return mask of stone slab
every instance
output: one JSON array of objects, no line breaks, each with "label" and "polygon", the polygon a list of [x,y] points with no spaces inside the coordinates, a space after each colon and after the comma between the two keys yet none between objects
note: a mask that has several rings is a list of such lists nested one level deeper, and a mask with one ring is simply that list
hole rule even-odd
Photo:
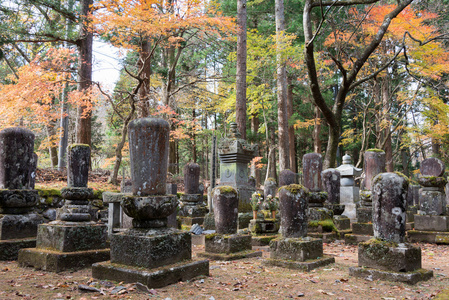
[{"label": "stone slab", "polygon": [[253,235],[251,240],[252,246],[268,246],[272,240],[273,240],[279,237],[278,235]]},{"label": "stone slab", "polygon": [[184,217],[180,216],[179,218],[181,222],[182,226],[183,225],[191,226],[195,224],[202,225],[203,225],[204,221],[204,217]]},{"label": "stone slab", "polygon": [[335,263],[335,259],[332,257],[325,257],[327,256],[316,259],[304,261],[304,262],[293,261],[287,260],[271,259],[267,259],[263,261],[264,266],[265,265],[272,266],[276,266],[291,269],[295,269],[304,271],[308,272],[314,269],[333,263]]},{"label": "stone slab", "polygon": [[148,268],[155,268],[179,262],[187,259],[191,259],[191,233],[169,228],[155,230],[143,229],[133,229],[120,233],[111,235],[111,263]]},{"label": "stone slab", "polygon": [[205,258],[209,260],[232,261],[233,260],[249,258],[257,257],[261,257],[262,255],[262,251],[247,250],[243,251],[231,253],[220,253],[202,252],[198,253],[198,256],[201,257]]},{"label": "stone slab", "polygon": [[346,230],[351,229],[351,222],[349,218],[345,216],[339,215],[334,215],[333,220],[333,221],[335,225],[338,230]]},{"label": "stone slab", "polygon": [[311,221],[321,221],[329,219],[333,219],[333,211],[332,211],[329,209],[322,207],[313,207],[308,209],[308,220]]},{"label": "stone slab", "polygon": [[44,223],[44,218],[38,214],[32,213],[27,214],[16,214],[18,215],[10,214],[0,214],[0,240],[22,239],[27,238],[36,237],[38,229],[39,224]]},{"label": "stone slab", "polygon": [[51,272],[61,272],[69,270],[77,270],[89,267],[94,263],[109,260],[110,258],[110,253],[109,249],[90,250],[86,251],[68,252],[59,252],[36,248],[29,248],[19,250],[18,261],[20,267],[33,267],[36,269],[40,269]]},{"label": "stone slab", "polygon": [[382,280],[387,281],[402,282],[408,284],[413,285],[420,281],[425,281],[431,279],[433,276],[433,271],[429,271],[424,269],[420,269],[415,271],[409,272],[392,272],[372,269],[368,268],[354,267],[349,267],[349,275],[366,279],[375,280]]},{"label": "stone slab", "polygon": [[418,215],[414,215],[415,230],[426,231],[434,231],[449,232],[449,216],[445,216],[425,215],[420,215],[416,214]]},{"label": "stone slab", "polygon": [[197,235],[196,234],[192,234],[191,237],[191,244],[194,245],[205,245],[205,234],[201,234]]},{"label": "stone slab", "polygon": [[344,237],[345,241],[345,244],[356,245],[361,242],[364,242],[369,240],[374,237],[372,236],[366,235],[350,234],[346,234]]},{"label": "stone slab", "polygon": [[0,240],[0,261],[10,261],[17,260],[19,250],[23,248],[32,248],[36,247],[36,238],[27,238],[29,239],[24,239],[4,240]]},{"label": "stone slab", "polygon": [[41,224],[38,229],[38,233],[36,247],[38,248],[64,252],[84,251],[86,250],[103,249],[107,247],[106,241],[107,239],[107,225],[93,222],[69,222],[56,221],[46,224]]},{"label": "stone slab", "polygon": [[211,235],[206,235],[205,240],[205,251],[209,253],[221,253],[228,254],[235,253],[243,251],[251,250],[251,235],[241,235],[237,234],[233,235],[209,234]]},{"label": "stone slab", "polygon": [[142,269],[142,268],[112,263],[109,261],[93,264],[92,269],[92,277],[101,280],[112,280],[117,282],[134,283],[138,282],[143,284],[150,288],[159,288],[182,281],[186,281],[198,276],[209,276],[209,261],[205,260],[190,260],[168,265],[153,269]]},{"label": "stone slab", "polygon": [[375,239],[371,239],[370,241],[364,242],[358,244],[358,267],[366,267],[381,270],[397,272],[408,272],[421,269],[421,248],[415,247],[410,244],[403,243],[398,245],[391,243],[382,241]]},{"label": "stone slab", "polygon": [[254,234],[275,233],[279,232],[278,231],[280,226],[280,222],[274,219],[266,220],[257,219],[257,220],[252,219],[250,222],[248,229]]},{"label": "stone slab", "polygon": [[338,234],[335,232],[316,232],[314,233],[308,233],[308,236],[315,238],[323,239],[321,240],[325,243],[329,243],[334,241],[338,239]]},{"label": "stone slab", "polygon": [[303,262],[310,259],[316,259],[319,257],[323,257],[323,243],[322,239],[307,237],[303,238],[279,238],[274,240],[270,242],[270,259],[299,261]]},{"label": "stone slab", "polygon": [[432,243],[434,244],[439,243],[446,244],[449,239],[449,232],[426,231],[413,230],[410,230],[408,231],[407,232],[407,238],[409,242],[417,242]]},{"label": "stone slab", "polygon": [[362,223],[367,223],[372,222],[372,207],[360,207],[356,209],[357,218],[357,222]]},{"label": "stone slab", "polygon": [[358,222],[352,224],[352,232],[355,234],[364,235],[368,235],[372,236],[374,233],[373,228],[373,224],[371,223],[358,223]]}]

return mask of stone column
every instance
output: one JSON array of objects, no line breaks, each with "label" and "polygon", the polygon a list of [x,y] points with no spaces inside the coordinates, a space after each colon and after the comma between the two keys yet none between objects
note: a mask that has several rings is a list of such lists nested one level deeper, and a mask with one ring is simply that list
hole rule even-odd
[{"label": "stone column", "polygon": [[237,191],[231,187],[222,186],[214,189],[213,191],[214,211],[216,233],[220,234],[233,234],[237,233],[238,209],[238,200]]},{"label": "stone column", "polygon": [[33,207],[37,204],[39,197],[38,192],[34,190],[34,180],[37,162],[35,154],[33,153],[34,145],[34,134],[29,130],[23,128],[16,127],[4,129],[0,133],[0,260],[17,260],[19,249],[29,247],[34,247],[36,242],[36,237],[38,225],[44,222],[42,217],[32,212]]},{"label": "stone column", "polygon": [[321,175],[322,169],[322,158],[321,154],[317,153],[308,153],[303,156],[303,176],[304,186],[309,189],[310,192],[318,192],[322,191]]},{"label": "stone column", "polygon": [[355,185],[355,178],[360,176],[362,172],[362,169],[357,168],[352,165],[350,156],[347,154],[343,156],[343,164],[336,169],[340,172],[341,179],[340,180],[340,203],[346,206],[343,215],[348,217],[352,222],[356,222],[356,205],[359,201],[359,187]]},{"label": "stone column", "polygon": [[202,225],[204,221],[204,217],[207,212],[207,209],[204,203],[202,191],[200,191],[200,185],[199,181],[200,173],[200,166],[195,163],[187,163],[183,169],[184,173],[184,180],[185,190],[183,195],[181,195],[181,202],[183,206],[179,212],[179,216],[181,216],[181,222],[185,225],[191,226],[195,224]]},{"label": "stone column", "polygon": [[279,208],[281,216],[281,227],[280,232],[283,238],[293,237],[292,238],[304,237],[307,235],[308,219],[307,215],[308,207],[308,199],[309,193],[307,189],[300,185],[289,185],[281,188],[279,192]]},{"label": "stone column", "polygon": [[282,170],[279,175],[279,185],[280,187],[293,184],[297,184],[296,173],[288,169],[284,169],[286,170]]}]

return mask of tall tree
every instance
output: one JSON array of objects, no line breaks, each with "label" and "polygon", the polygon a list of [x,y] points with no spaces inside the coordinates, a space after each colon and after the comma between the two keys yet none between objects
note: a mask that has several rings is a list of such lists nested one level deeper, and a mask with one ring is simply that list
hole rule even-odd
[{"label": "tall tree", "polygon": [[247,85],[246,81],[247,63],[247,15],[246,0],[237,0],[237,21],[238,25],[237,38],[237,49],[236,72],[236,122],[243,139],[246,139],[246,128],[247,116],[246,93]]}]

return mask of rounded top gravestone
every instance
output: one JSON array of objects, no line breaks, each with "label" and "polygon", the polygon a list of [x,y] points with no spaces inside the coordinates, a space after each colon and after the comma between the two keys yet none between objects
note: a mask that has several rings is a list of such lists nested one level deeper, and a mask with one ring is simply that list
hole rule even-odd
[{"label": "rounded top gravestone", "polygon": [[284,169],[286,170],[282,170],[279,175],[279,185],[280,187],[292,184],[296,184],[296,173],[288,169]]},{"label": "rounded top gravestone", "polygon": [[445,166],[442,161],[437,158],[428,158],[423,160],[420,167],[420,171],[423,176],[427,176],[440,177],[444,174],[445,170]]},{"label": "rounded top gravestone", "polygon": [[88,181],[88,175],[90,160],[90,149],[89,145],[81,144],[74,144],[74,145],[69,146],[67,157],[68,155],[68,187],[87,187]]},{"label": "rounded top gravestone", "polygon": [[381,150],[376,149],[366,150],[364,157],[364,169],[365,173],[364,184],[366,190],[372,190],[372,182],[375,176],[381,173],[385,172],[386,166],[386,161],[385,152]]},{"label": "rounded top gravestone", "polygon": [[184,176],[185,194],[199,194],[199,183],[200,171],[200,167],[197,163],[189,162],[191,163],[187,163],[184,167]]},{"label": "rounded top gravestone", "polygon": [[317,192],[321,191],[322,187],[321,179],[322,165],[322,158],[321,154],[317,153],[308,153],[303,156],[303,178],[304,186],[312,192]]}]

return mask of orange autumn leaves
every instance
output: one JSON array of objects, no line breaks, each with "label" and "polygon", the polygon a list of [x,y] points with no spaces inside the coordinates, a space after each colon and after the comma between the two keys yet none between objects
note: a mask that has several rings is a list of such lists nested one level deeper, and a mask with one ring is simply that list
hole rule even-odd
[{"label": "orange autumn leaves", "polygon": [[[35,127],[41,125],[46,125],[60,118],[61,114],[61,96],[66,85],[69,90],[76,84],[71,78],[75,65],[76,57],[73,50],[62,48],[57,49],[51,48],[43,54],[35,57],[30,63],[19,68],[16,73],[17,77],[11,74],[7,79],[11,83],[0,85],[0,114],[2,117],[0,120],[0,128],[12,126],[16,126],[20,123],[28,127]],[[91,107],[91,103],[95,96],[91,90],[81,95],[75,92],[69,93],[67,101],[75,105],[87,105]]]}]

